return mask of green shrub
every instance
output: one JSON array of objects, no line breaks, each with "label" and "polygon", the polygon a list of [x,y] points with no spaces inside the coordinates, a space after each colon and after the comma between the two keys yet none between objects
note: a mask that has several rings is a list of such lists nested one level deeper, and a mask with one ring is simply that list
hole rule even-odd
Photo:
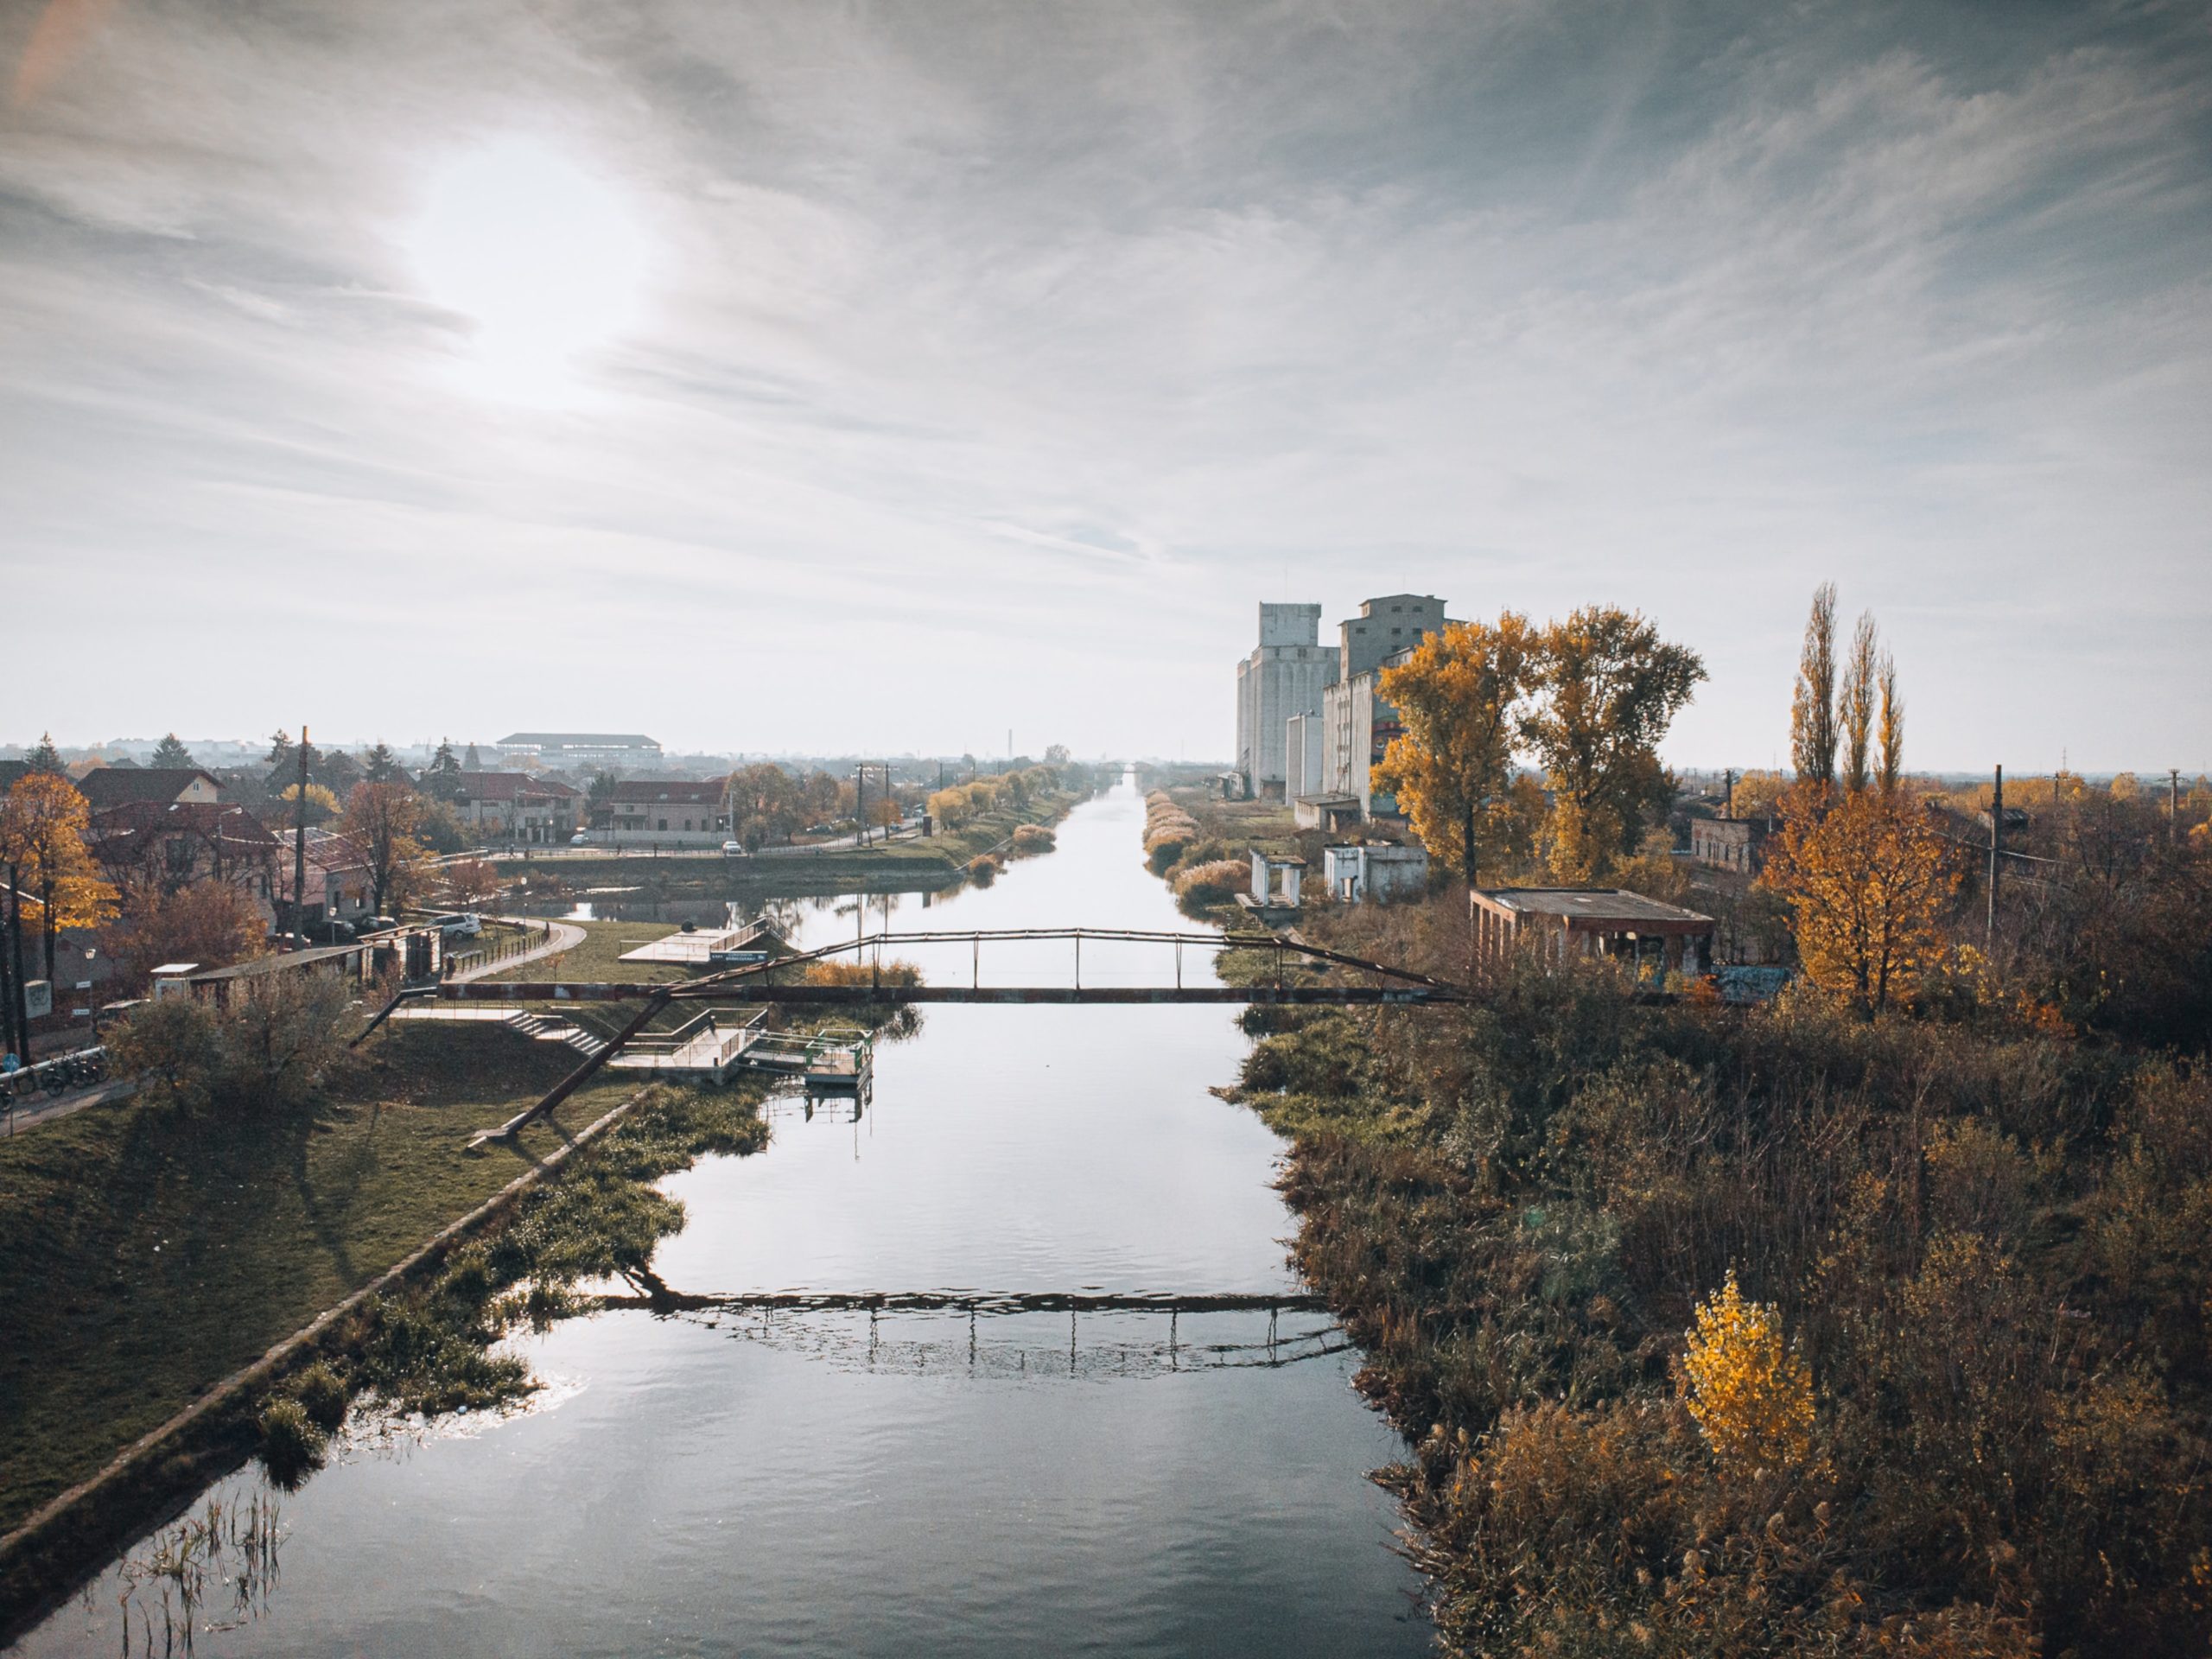
[{"label": "green shrub", "polygon": [[299,1401],[288,1395],[277,1395],[264,1405],[257,1419],[260,1439],[259,1456],[272,1481],[289,1490],[323,1462],[327,1439]]},{"label": "green shrub", "polygon": [[290,1389],[311,1423],[326,1433],[334,1433],[345,1421],[351,1394],[344,1380],[327,1362],[319,1361],[301,1373],[292,1382]]}]

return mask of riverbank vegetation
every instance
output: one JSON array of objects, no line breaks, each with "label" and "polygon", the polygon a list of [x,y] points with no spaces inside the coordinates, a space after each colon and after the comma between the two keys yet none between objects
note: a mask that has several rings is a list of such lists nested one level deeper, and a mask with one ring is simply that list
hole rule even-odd
[{"label": "riverbank vegetation", "polygon": [[1244,1071],[1243,1095],[1295,1142],[1286,1194],[1300,1217],[1297,1259],[1370,1355],[1362,1383],[1414,1443],[1413,1459],[1392,1473],[1437,1588],[1439,1627],[1459,1651],[2022,1653],[2201,1650],[2212,1537],[2207,1357],[2212,1101],[2200,1070],[2034,1030],[1865,1017],[1812,992],[1759,1009],[1633,1004],[1607,966],[1516,973],[1472,1013],[1326,1014],[1260,1041]]},{"label": "riverbank vegetation", "polygon": [[[1394,754],[1384,778],[1436,804],[1423,839],[1463,880],[1396,906],[1310,904],[1300,927],[1319,944],[1475,984],[1467,1010],[1253,1010],[1257,1042],[1234,1092],[1293,1141],[1284,1192],[1300,1218],[1296,1259],[1367,1353],[1360,1385],[1407,1434],[1410,1455],[1384,1477],[1402,1501],[1446,1647],[1469,1654],[2180,1655],[2212,1636],[2212,1103],[2204,1071],[2212,968],[2212,831],[2172,793],[2163,820],[2123,791],[2056,788],[2018,836],[2043,862],[1990,906],[1952,802],[1902,772],[1903,699],[1871,621],[1838,650],[1833,594],[1816,600],[1792,719],[1797,773],[1775,798],[1770,862],[1749,896],[1770,906],[1796,982],[1770,1003],[1732,1007],[1698,982],[1655,1000],[1607,960],[1477,962],[1461,887],[1477,853],[1485,882],[1599,878],[1670,899],[1684,876],[1654,839],[1664,805],[1639,762],[1580,804],[1550,756],[1527,831],[1515,791],[1455,774],[1449,753]],[[1430,691],[1479,703],[1504,676],[1433,660]],[[1234,830],[1240,810],[1192,804],[1205,836]],[[1487,713],[1440,705],[1422,741]],[[1269,970],[1246,951],[1224,957],[1224,976]]]},{"label": "riverbank vegetation", "polygon": [[[467,1151],[469,1134],[495,1125],[569,1071],[573,1052],[496,1029],[395,1023],[299,1097],[281,1090],[251,1107],[188,1077],[0,1141],[0,1292],[11,1332],[0,1357],[0,1530],[5,1530],[279,1339],[397,1262],[562,1142],[554,1125],[533,1126],[517,1146]],[[586,1122],[620,1098],[626,1085],[604,1081],[580,1093],[567,1116]]]}]

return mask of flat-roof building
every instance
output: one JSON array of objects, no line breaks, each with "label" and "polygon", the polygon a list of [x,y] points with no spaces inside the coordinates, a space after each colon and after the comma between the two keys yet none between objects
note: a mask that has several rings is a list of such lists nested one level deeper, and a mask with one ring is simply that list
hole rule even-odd
[{"label": "flat-roof building", "polygon": [[1714,918],[1624,889],[1549,887],[1507,887],[1470,891],[1470,908],[1478,959],[1487,965],[1501,964],[1517,950],[1534,950],[1548,961],[1563,961],[1572,957],[1611,956],[1631,963],[1639,969],[1676,968],[1688,974],[1699,971],[1701,957],[1709,959]]}]

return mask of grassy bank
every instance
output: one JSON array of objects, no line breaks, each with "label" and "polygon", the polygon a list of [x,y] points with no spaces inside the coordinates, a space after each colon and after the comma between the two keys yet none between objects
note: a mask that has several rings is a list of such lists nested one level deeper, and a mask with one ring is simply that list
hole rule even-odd
[{"label": "grassy bank", "polygon": [[[569,1070],[573,1052],[498,1031],[395,1024],[342,1071],[313,1108],[281,1120],[182,1114],[139,1098],[103,1106],[0,1143],[0,1299],[7,1308],[10,1339],[0,1347],[0,1528],[9,1528],[289,1332],[406,1255],[437,1229],[487,1198],[561,1138],[553,1126],[532,1128],[518,1148],[466,1149],[467,1134],[500,1121]],[[586,1122],[635,1084],[614,1081],[585,1090],[563,1116]]]},{"label": "grassy bank", "polygon": [[[2205,1287],[2212,1283],[2212,1090],[2186,1068],[2026,1028],[1856,1019],[1802,998],[1755,1010],[1631,1005],[1606,969],[1512,979],[1478,1009],[1288,1014],[1252,1052],[1240,1094],[1294,1142],[1285,1192],[1300,1217],[1298,1261],[1369,1355],[1360,1383],[1408,1435],[1414,1454],[1388,1477],[1407,1507],[1446,1646],[1458,1652],[2175,1655],[2201,1652],[2212,1631],[2212,1388]],[[1414,906],[1308,918],[1343,948],[1446,969],[1457,948],[1452,917]]]}]

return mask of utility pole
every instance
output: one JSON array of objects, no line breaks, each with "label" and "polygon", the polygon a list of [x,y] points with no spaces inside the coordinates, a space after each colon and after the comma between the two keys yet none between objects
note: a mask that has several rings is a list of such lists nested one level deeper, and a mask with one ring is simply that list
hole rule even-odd
[{"label": "utility pole", "polygon": [[8,930],[12,973],[11,999],[12,1002],[15,1051],[20,1062],[27,1067],[31,1062],[28,1010],[27,978],[22,950],[21,903],[21,874],[19,867],[11,861],[8,868],[10,910]]},{"label": "utility pole", "polygon": [[303,913],[307,806],[308,731],[303,724],[298,752],[298,773],[295,821],[292,948],[296,952],[304,947]]},{"label": "utility pole", "polygon": [[865,803],[866,763],[861,761],[855,768],[856,794],[856,844],[863,849],[867,844],[867,825]]},{"label": "utility pole", "polygon": [[2178,845],[2178,768],[2170,768],[2169,814],[2169,831],[2170,845]]},{"label": "utility pole", "polygon": [[1987,914],[1986,935],[1986,949],[1993,955],[1995,925],[1997,918],[2005,815],[2002,767],[2000,763],[1995,767],[1991,816],[1991,834],[1987,888]]},{"label": "utility pole", "polygon": [[1733,819],[1732,807],[1733,793],[1736,775],[1732,769],[1724,771],[1724,808],[1722,817],[1726,819]]}]

